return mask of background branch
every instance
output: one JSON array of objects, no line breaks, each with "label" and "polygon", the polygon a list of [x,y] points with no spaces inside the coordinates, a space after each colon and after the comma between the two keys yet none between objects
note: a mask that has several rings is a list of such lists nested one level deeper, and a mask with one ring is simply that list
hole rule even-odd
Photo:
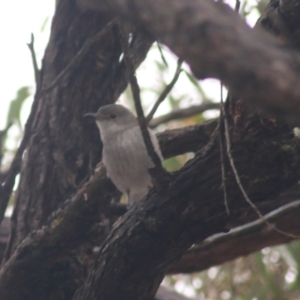
[{"label": "background branch", "polygon": [[179,77],[182,70],[181,68],[182,64],[183,61],[180,59],[178,59],[177,63],[177,67],[174,75],[172,80],[165,88],[158,98],[150,112],[146,118],[146,122],[148,123],[150,122],[159,106],[165,99],[172,89],[176,83]]},{"label": "background branch", "polygon": [[189,106],[188,108],[173,110],[173,111],[169,113],[156,118],[150,121],[149,126],[153,128],[156,127],[161,124],[174,120],[178,120],[191,117],[204,112],[208,110],[217,110],[221,107],[219,103],[204,103],[202,104],[193,106]]}]

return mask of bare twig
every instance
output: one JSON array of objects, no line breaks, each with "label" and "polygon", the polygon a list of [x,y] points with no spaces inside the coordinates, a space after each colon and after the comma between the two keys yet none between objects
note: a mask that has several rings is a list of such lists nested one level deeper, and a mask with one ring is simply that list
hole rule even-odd
[{"label": "bare twig", "polygon": [[39,87],[40,79],[40,71],[38,67],[36,56],[34,48],[34,35],[35,34],[31,33],[31,41],[27,45],[30,51],[32,59],[33,66],[35,79],[36,87]]},{"label": "bare twig", "polygon": [[36,113],[40,96],[40,80],[39,71],[34,50],[34,37],[32,33],[31,37],[31,41],[28,45],[31,52],[32,57],[32,61],[35,74],[36,86],[36,91],[34,96],[34,100],[31,108],[31,112],[25,125],[24,135],[18,149],[12,162],[6,177],[3,183],[0,187],[0,225],[4,217],[6,208],[10,198],[13,188],[15,184],[15,179],[18,173],[20,172],[22,163],[22,157],[25,150],[32,134],[32,126]]},{"label": "bare twig", "polygon": [[[204,241],[197,244],[188,250],[183,256],[181,260],[170,265],[167,272],[169,274],[199,272],[213,266],[219,265],[237,258],[260,250],[265,247],[277,245],[289,242],[294,239],[277,233],[271,228],[266,228],[264,220],[258,219],[232,229],[227,233],[221,233],[215,234],[208,238]],[[300,211],[300,200],[299,199],[283,205],[264,215],[268,222],[276,224],[276,226],[285,226],[286,230],[291,230],[297,235],[300,231],[299,223],[300,219],[296,217]],[[242,242],[243,247],[240,247]]]},{"label": "bare twig", "polygon": [[[271,225],[270,221],[276,223],[276,221],[285,216],[300,209],[300,200],[297,200],[290,203],[284,205],[270,212],[263,217],[263,219],[259,219],[248,223],[244,225],[237,227],[231,230],[227,233],[221,233],[213,236],[206,241],[196,246],[197,249],[203,249],[217,243],[224,242],[229,239],[241,237],[247,234],[252,233],[258,230],[258,229],[262,229],[266,222]],[[275,229],[273,224],[270,230]],[[290,238],[294,238],[294,236],[287,235]],[[283,232],[278,232],[281,233]]]},{"label": "bare twig", "polygon": [[161,45],[157,40],[157,46],[160,53],[161,58],[166,67],[168,67],[168,64],[162,51],[162,49]]},{"label": "bare twig", "polygon": [[163,123],[169,122],[169,121],[182,119],[191,117],[195,115],[200,114],[208,110],[219,109],[220,109],[220,104],[218,103],[203,103],[203,104],[187,107],[189,108],[179,109],[175,110],[169,113],[156,118],[150,121],[149,125],[152,129],[153,128]]},{"label": "bare twig", "polygon": [[240,178],[234,162],[234,160],[231,151],[231,145],[227,115],[224,106],[221,106],[224,121],[225,133],[226,147],[226,151],[232,170],[234,174],[235,179],[240,190],[247,203],[251,206],[261,220],[267,225],[277,232],[294,239],[299,238],[300,236],[295,235],[281,230],[279,229],[274,225],[269,222],[262,214],[256,206],[250,199],[245,190],[240,180]]},{"label": "bare twig", "polygon": [[34,120],[38,105],[38,101],[40,96],[40,72],[38,68],[36,57],[34,49],[34,36],[35,35],[31,34],[31,43],[27,44],[31,53],[35,77],[36,87],[36,91],[34,96],[34,100],[32,105],[31,112],[25,125],[24,135],[17,151],[14,158],[8,171],[5,179],[2,185],[0,185],[0,225],[4,217],[6,209],[15,183],[15,179],[18,173],[20,172],[22,163],[22,157],[25,150],[32,134],[32,125]]},{"label": "bare twig", "polygon": [[29,141],[30,137],[32,133],[32,125],[37,107],[38,99],[38,90],[36,92],[30,115],[25,125],[24,135],[19,147],[9,169],[8,173],[4,182],[0,187],[0,224],[2,222],[8,202],[13,189],[15,183],[15,179],[21,168],[22,160],[23,153]]},{"label": "bare twig", "polygon": [[224,131],[224,116],[223,112],[224,110],[223,91],[223,85],[221,82],[220,89],[221,94],[220,96],[221,100],[220,119],[219,117],[220,129],[219,139],[220,145],[220,158],[221,168],[222,182],[221,186],[223,190],[224,200],[224,202],[227,214],[230,215],[230,212],[228,203],[228,199],[226,183],[226,176],[224,158],[224,141],[222,132]]},{"label": "bare twig", "polygon": [[65,69],[62,70],[59,75],[55,78],[51,84],[41,92],[46,93],[50,91],[57,85],[59,81],[76,68],[81,61],[84,57],[89,51],[92,45],[93,45],[101,39],[115,24],[115,19],[110,22],[98,33],[86,41],[82,47],[74,57]]},{"label": "bare twig", "polygon": [[166,86],[164,90],[159,97],[153,107],[149,114],[146,118],[146,121],[148,124],[153,117],[160,104],[164,101],[167,96],[174,86],[177,81],[182,70],[181,68],[183,60],[179,58],[177,62],[177,67],[173,78],[171,82]]},{"label": "bare twig", "polygon": [[141,103],[140,95],[140,91],[136,76],[135,75],[135,71],[133,63],[130,54],[127,36],[123,29],[119,25],[120,36],[122,44],[124,55],[124,60],[127,66],[129,75],[129,80],[131,87],[132,92],[136,110],[137,114],[137,118],[141,129],[142,134],[148,154],[151,158],[156,169],[162,174],[164,173],[161,162],[157,154],[154,149],[153,145],[151,141],[148,129],[147,124],[143,111]]},{"label": "bare twig", "polygon": [[[236,168],[235,165],[231,151],[231,143],[230,139],[229,128],[226,111],[224,106],[222,103],[221,108],[221,110],[224,123],[225,130],[226,148],[227,155],[238,186],[248,204],[251,206],[261,220],[262,221],[269,226],[279,233],[292,238],[299,238],[300,236],[295,235],[281,230],[279,229],[275,226],[270,223],[262,214],[256,206],[250,199],[245,190],[240,180],[240,178]],[[238,14],[239,11],[240,5],[240,0],[236,0],[235,10]],[[221,85],[221,92],[222,90],[222,83]],[[221,102],[223,99],[223,97],[221,97]]]}]

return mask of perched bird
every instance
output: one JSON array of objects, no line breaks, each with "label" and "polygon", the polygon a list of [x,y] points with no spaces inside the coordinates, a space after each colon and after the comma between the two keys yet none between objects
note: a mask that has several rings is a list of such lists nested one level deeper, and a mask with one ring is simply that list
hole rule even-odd
[{"label": "perched bird", "polygon": [[[149,189],[152,185],[151,178],[148,169],[155,166],[148,154],[137,119],[129,110],[121,105],[111,104],[100,108],[97,113],[89,113],[85,116],[90,116],[94,118],[100,131],[100,135],[103,145],[103,149],[102,156],[103,162],[106,167],[108,176],[120,191],[126,194],[130,205],[142,199],[147,194]],[[156,152],[162,161],[162,157],[156,135],[148,128],[152,143]]]}]

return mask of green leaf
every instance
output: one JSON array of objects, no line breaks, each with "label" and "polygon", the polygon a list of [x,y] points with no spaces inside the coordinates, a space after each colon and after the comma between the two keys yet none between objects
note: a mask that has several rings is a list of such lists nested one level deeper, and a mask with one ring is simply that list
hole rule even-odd
[{"label": "green leaf", "polygon": [[48,23],[49,19],[49,17],[46,17],[46,18],[43,23],[41,27],[41,30],[39,31],[43,32],[45,29]]},{"label": "green leaf", "polygon": [[24,102],[30,94],[28,85],[24,87],[20,88],[17,92],[17,97],[11,101],[7,117],[7,125],[13,122],[17,121],[19,126],[21,127],[20,116],[21,109]]}]

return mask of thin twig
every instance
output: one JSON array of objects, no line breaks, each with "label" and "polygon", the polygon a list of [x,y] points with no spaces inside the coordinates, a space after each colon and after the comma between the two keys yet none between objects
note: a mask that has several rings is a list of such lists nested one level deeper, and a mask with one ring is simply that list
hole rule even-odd
[{"label": "thin twig", "polygon": [[[232,156],[231,149],[231,144],[230,139],[228,122],[226,112],[224,105],[223,106],[222,104],[221,109],[223,116],[225,128],[226,148],[226,150],[230,163],[232,169],[237,183],[245,199],[248,203],[254,210],[261,220],[267,224],[269,226],[273,227],[274,230],[286,236],[293,238],[299,238],[300,236],[295,235],[281,230],[279,229],[274,225],[269,222],[262,214],[256,206],[250,199],[247,194],[241,182]],[[235,10],[238,14],[240,7],[240,0],[236,0]]]},{"label": "thin twig", "polygon": [[35,93],[34,99],[31,110],[31,112],[25,125],[24,134],[23,138],[12,162],[4,182],[0,187],[0,225],[4,217],[5,213],[12,191],[15,184],[15,179],[17,175],[20,172],[22,163],[22,158],[24,151],[26,148],[32,134],[32,126],[37,109],[38,105],[38,101],[40,96],[38,86]]},{"label": "thin twig", "polygon": [[[261,230],[265,224],[265,220],[268,222],[272,222],[276,223],[279,220],[285,217],[289,216],[289,214],[294,213],[300,210],[300,200],[296,200],[280,207],[270,212],[264,216],[264,220],[260,219],[255,220],[246,224],[232,229],[227,233],[220,233],[212,236],[208,238],[203,242],[197,245],[191,249],[187,251],[187,253],[195,251],[195,252],[203,250],[207,251],[208,249],[217,245],[233,239],[237,240],[241,237],[245,237],[247,234],[252,235],[259,230]],[[287,236],[290,238],[295,238],[293,237]]]},{"label": "thin twig", "polygon": [[279,233],[280,233],[291,238],[299,238],[300,236],[295,235],[281,230],[276,227],[275,225],[270,223],[262,214],[256,206],[250,199],[247,194],[240,180],[240,178],[234,162],[234,160],[231,151],[231,143],[230,139],[229,128],[226,111],[224,107],[225,106],[221,106],[222,112],[224,119],[225,134],[226,146],[226,151],[232,170],[234,174],[235,179],[240,190],[247,203],[251,206],[261,220],[265,222],[266,224]]},{"label": "thin twig", "polygon": [[35,34],[31,33],[31,41],[27,45],[30,51],[32,59],[33,66],[35,79],[36,87],[39,87],[40,79],[40,71],[38,67],[36,56],[34,48],[34,35]]},{"label": "thin twig", "polygon": [[[124,60],[128,69],[129,80],[131,87],[132,92],[136,110],[137,114],[137,118],[139,123],[146,148],[149,156],[152,160],[155,167],[158,171],[161,174],[165,173],[162,166],[161,161],[159,157],[155,151],[152,143],[150,137],[148,129],[147,124],[143,111],[141,103],[140,94],[140,90],[135,73],[135,69],[131,58],[130,53],[127,36],[123,29],[119,26],[120,37],[124,54]],[[154,177],[154,183],[158,184]]]},{"label": "thin twig", "polygon": [[163,115],[151,120],[149,124],[151,128],[155,127],[163,123],[169,122],[169,121],[182,119],[191,117],[204,112],[208,110],[220,109],[220,104],[211,102],[212,103],[205,103],[188,107],[187,108],[174,110],[167,114]]},{"label": "thin twig", "polygon": [[159,106],[165,99],[174,86],[177,81],[182,70],[181,68],[183,61],[183,60],[179,58],[177,62],[177,67],[174,75],[172,80],[165,88],[155,103],[152,109],[146,118],[146,122],[148,123],[150,122]]},{"label": "thin twig", "polygon": [[99,32],[92,37],[87,40],[82,47],[67,66],[67,67],[62,70],[57,77],[53,80],[51,84],[41,92],[46,93],[50,91],[57,85],[59,81],[76,68],[81,61],[89,51],[91,47],[92,46],[102,38],[112,27],[115,23],[115,19],[110,22]]},{"label": "thin twig", "polygon": [[220,119],[219,117],[220,129],[219,139],[220,145],[220,158],[221,168],[222,182],[221,186],[223,190],[224,200],[224,202],[227,214],[230,215],[230,212],[228,202],[228,198],[226,182],[225,162],[224,161],[224,141],[222,131],[223,133],[224,125],[224,116],[223,112],[224,110],[223,91],[223,85],[221,82],[221,91],[220,96],[221,100]]},{"label": "thin twig", "polygon": [[158,50],[159,50],[161,58],[166,67],[168,67],[168,64],[166,60],[162,51],[162,49],[161,44],[157,41]]},{"label": "thin twig", "polygon": [[13,188],[15,184],[15,179],[17,175],[20,172],[22,163],[22,157],[25,150],[32,134],[32,127],[38,106],[38,102],[40,97],[40,80],[39,71],[35,54],[34,49],[34,37],[32,33],[31,37],[31,41],[28,45],[31,53],[33,66],[35,74],[36,88],[34,99],[32,105],[30,114],[25,125],[24,131],[24,135],[18,149],[12,162],[6,177],[3,183],[0,187],[0,225],[4,217],[5,213]]}]

